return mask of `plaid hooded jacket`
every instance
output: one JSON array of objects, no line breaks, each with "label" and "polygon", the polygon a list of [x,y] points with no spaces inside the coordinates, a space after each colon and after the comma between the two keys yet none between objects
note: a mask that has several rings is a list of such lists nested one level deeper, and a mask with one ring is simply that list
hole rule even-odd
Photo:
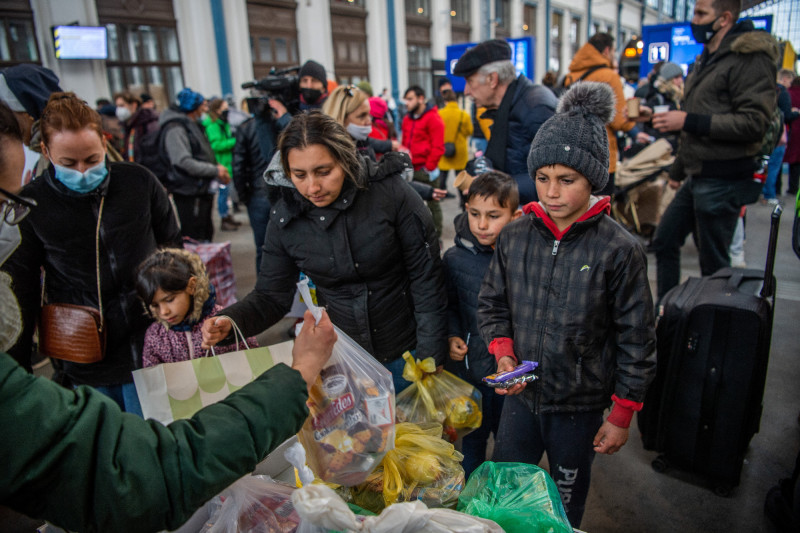
[{"label": "plaid hooded jacket", "polygon": [[519,359],[539,362],[538,380],[528,385],[522,395],[533,411],[540,412],[579,412],[605,409],[611,402],[611,394],[635,402],[643,402],[647,388],[655,373],[655,335],[653,303],[647,275],[646,256],[640,244],[623,228],[606,214],[607,200],[590,210],[584,219],[574,223],[558,241],[550,228],[555,226],[537,203],[525,207],[526,215],[506,226],[500,235],[478,298],[478,326],[487,345],[496,338],[513,338],[515,355]]}]

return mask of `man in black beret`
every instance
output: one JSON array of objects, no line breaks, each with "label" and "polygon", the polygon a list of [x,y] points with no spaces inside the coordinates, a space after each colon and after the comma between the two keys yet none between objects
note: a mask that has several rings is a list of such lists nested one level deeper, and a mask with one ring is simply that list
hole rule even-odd
[{"label": "man in black beret", "polygon": [[503,39],[493,39],[479,44],[467,50],[456,63],[452,74],[466,78],[465,95],[471,96],[477,107],[487,107],[482,117],[494,119],[494,123],[491,127],[491,135],[485,155],[491,160],[494,168],[512,175],[517,182],[522,205],[538,199],[534,184],[527,172],[527,156],[532,141],[541,125],[554,114],[558,101],[551,91],[521,75],[517,77],[512,58],[511,48]]}]

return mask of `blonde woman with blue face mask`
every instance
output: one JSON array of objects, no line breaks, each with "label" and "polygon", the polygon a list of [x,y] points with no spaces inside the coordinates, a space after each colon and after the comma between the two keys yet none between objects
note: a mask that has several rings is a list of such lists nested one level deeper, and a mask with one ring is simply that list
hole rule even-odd
[{"label": "blonde woman with blue face mask", "polygon": [[362,155],[376,161],[376,153],[383,153],[396,149],[390,141],[383,141],[369,138],[372,128],[372,123],[368,95],[353,85],[338,86],[326,100],[321,111],[333,118],[343,126],[356,143],[357,148]]},{"label": "blonde woman with blue face mask", "polygon": [[[159,246],[181,246],[179,229],[170,203],[162,186],[147,169],[131,163],[109,163],[106,157],[106,143],[97,113],[72,93],[55,93],[51,97],[41,117],[42,153],[51,163],[41,177],[27,185],[19,195],[34,200],[39,207],[17,225],[22,237],[19,246],[3,267],[14,279],[14,290],[22,312],[23,332],[9,353],[24,367],[30,370],[33,330],[43,302],[53,304],[68,304],[89,307],[99,312],[105,332],[105,347],[100,362],[84,363],[61,361],[61,377],[67,386],[89,385],[110,396],[124,411],[141,412],[130,372],[140,365],[143,337],[151,320],[143,315],[135,294],[135,271],[138,265]],[[40,283],[42,267],[45,273],[44,292]],[[54,321],[57,332],[63,329]],[[75,338],[75,344],[86,339]]]},{"label": "blonde woman with blue face mask", "polygon": [[[364,92],[352,85],[337,87],[325,101],[322,111],[342,125],[354,140],[359,154],[374,161],[378,160],[377,154],[381,154],[391,151],[397,151],[401,148],[397,140],[383,140],[369,137],[372,130],[372,118],[370,113],[369,96]],[[446,190],[435,188],[419,182],[411,182],[412,187],[424,200],[442,200],[446,195]]]}]

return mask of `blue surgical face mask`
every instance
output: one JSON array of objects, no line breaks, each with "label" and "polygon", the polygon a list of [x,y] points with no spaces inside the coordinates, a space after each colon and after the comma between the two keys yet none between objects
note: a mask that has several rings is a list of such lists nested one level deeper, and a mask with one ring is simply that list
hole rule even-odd
[{"label": "blue surgical face mask", "polygon": [[88,169],[82,173],[76,170],[61,166],[53,163],[55,170],[55,178],[71,190],[80,193],[87,193],[93,191],[101,184],[108,174],[105,159],[97,165]]}]

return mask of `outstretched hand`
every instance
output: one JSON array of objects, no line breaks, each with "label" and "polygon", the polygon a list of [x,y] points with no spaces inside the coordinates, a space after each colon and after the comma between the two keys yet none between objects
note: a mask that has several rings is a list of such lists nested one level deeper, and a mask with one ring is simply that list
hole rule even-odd
[{"label": "outstretched hand", "polygon": [[324,309],[320,320],[317,324],[310,310],[305,310],[302,329],[295,340],[292,352],[292,368],[299,371],[310,389],[315,382],[321,370],[330,358],[337,336],[332,323]]}]

